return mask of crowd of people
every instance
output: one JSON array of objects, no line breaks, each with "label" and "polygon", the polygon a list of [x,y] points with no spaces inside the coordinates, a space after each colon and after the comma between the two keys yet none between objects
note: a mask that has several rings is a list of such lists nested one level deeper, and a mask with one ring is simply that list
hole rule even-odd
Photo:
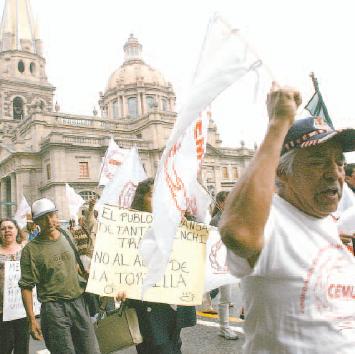
[{"label": "crowd of people", "polygon": [[[337,210],[345,181],[354,192],[355,166],[345,164],[344,152],[355,151],[355,129],[336,130],[330,127],[318,116],[295,120],[297,109],[301,102],[300,94],[295,90],[273,85],[267,99],[269,125],[263,141],[246,171],[231,191],[218,193],[210,224],[219,228],[222,239],[227,248],[227,259],[230,272],[240,279],[245,311],[245,353],[269,354],[294,353],[353,353],[355,346],[355,258],[343,244],[337,229],[337,223],[332,214]],[[50,199],[42,198],[32,203],[32,213],[28,228],[29,237],[25,237],[14,219],[2,219],[0,225],[0,354],[29,354],[29,334],[36,340],[44,339],[46,346],[52,354],[82,353],[93,354],[100,353],[92,321],[93,315],[107,305],[107,299],[93,296],[88,303],[85,288],[97,230],[97,214],[94,209],[95,200],[91,200],[87,210],[82,214],[78,225],[71,224],[68,231],[60,227],[56,206]],[[196,325],[196,311],[194,306],[177,306],[168,304],[127,299],[125,292],[119,292],[115,299],[136,310],[143,342],[135,346],[138,354],[179,354],[182,346],[181,329]],[[10,260],[21,260],[21,278],[19,282],[27,318],[10,321],[2,321],[3,303],[4,263]],[[229,310],[231,303],[231,285],[219,287],[219,334],[227,339],[239,339],[229,323]],[[148,178],[138,184],[131,208],[140,211],[151,212],[154,179]],[[41,304],[40,321],[36,318],[33,307],[33,290],[35,286]],[[75,243],[74,233],[81,233],[80,240],[86,240],[84,248]],[[347,237],[355,236],[354,228]],[[186,218],[194,219],[187,213]]]}]

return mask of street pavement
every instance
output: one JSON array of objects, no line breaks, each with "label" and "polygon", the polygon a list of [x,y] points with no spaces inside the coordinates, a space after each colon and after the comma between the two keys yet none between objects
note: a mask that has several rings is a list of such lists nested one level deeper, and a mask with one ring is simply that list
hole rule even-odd
[{"label": "street pavement", "polygon": [[[232,299],[234,306],[230,310],[230,322],[232,327],[238,332],[239,336],[239,340],[227,340],[218,335],[218,315],[212,315],[201,313],[201,307],[197,307],[197,318],[198,324],[194,327],[182,329],[182,339],[183,343],[182,350],[182,354],[200,354],[204,353],[217,354],[242,354],[242,346],[244,343],[244,335],[239,332],[243,332],[243,321],[239,319],[241,304],[240,294],[237,286],[233,286]],[[35,354],[38,350],[46,348],[45,347],[43,342],[36,342],[31,340],[30,347],[30,354]],[[116,352],[115,354],[136,354],[136,348],[132,347],[127,349]],[[218,297],[213,300],[214,308],[218,308],[217,303]]]}]

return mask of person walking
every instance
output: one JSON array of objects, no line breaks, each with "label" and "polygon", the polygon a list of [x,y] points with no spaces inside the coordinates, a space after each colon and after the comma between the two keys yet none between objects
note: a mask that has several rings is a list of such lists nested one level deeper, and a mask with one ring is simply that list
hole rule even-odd
[{"label": "person walking", "polygon": [[[196,312],[194,306],[173,306],[168,304],[143,301],[128,299],[126,304],[136,309],[140,330],[143,338],[143,342],[136,346],[137,354],[181,354],[181,349],[182,343],[180,335],[182,328],[196,325]],[[154,178],[148,178],[138,184],[133,201],[132,200],[131,208],[139,211],[152,212],[152,195],[154,182]],[[115,299],[120,300],[125,299],[125,292],[120,292]]]},{"label": "person walking", "polygon": [[0,354],[29,354],[29,336],[27,323],[27,319],[25,318],[9,321],[3,321],[3,314],[4,270],[5,262],[10,261],[19,261],[22,251],[24,238],[20,229],[16,221],[9,218],[0,220]]},{"label": "person walking", "polygon": [[[53,354],[99,354],[100,352],[94,330],[85,301],[82,295],[84,291],[79,282],[78,266],[73,248],[71,236],[60,229],[56,205],[45,197],[34,202],[32,206],[32,218],[39,227],[40,231],[39,235],[24,247],[21,257],[21,278],[19,283],[22,293],[22,297],[29,323],[30,333],[34,339],[39,340],[44,339],[47,348]],[[37,322],[33,313],[32,296],[32,288],[37,285],[38,298],[41,303],[41,326]]]},{"label": "person walking", "polygon": [[[231,297],[232,285],[228,284],[219,287],[219,303],[218,307],[219,323],[219,335],[229,340],[235,340],[239,338],[236,332],[231,329],[229,320],[230,312]],[[210,224],[212,226],[218,227],[222,214],[224,209],[225,201],[228,195],[228,191],[219,191],[216,196],[216,202],[212,212],[212,218]]]}]

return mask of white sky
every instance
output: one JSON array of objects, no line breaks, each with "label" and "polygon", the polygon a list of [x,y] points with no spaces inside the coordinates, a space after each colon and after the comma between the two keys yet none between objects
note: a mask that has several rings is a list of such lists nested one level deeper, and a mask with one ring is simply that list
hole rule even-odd
[{"label": "white sky", "polygon": [[[305,104],[314,92],[309,74],[312,70],[316,73],[325,102],[336,127],[355,125],[352,86],[355,81],[355,55],[354,44],[355,24],[352,0],[295,1],[283,0],[178,0],[140,0],[31,0],[32,10],[39,23],[40,33],[43,42],[49,80],[56,88],[56,98],[63,112],[90,115],[94,106],[98,107],[99,91],[104,91],[109,75],[123,63],[123,45],[132,32],[143,45],[143,57],[146,63],[161,71],[173,85],[177,96],[178,105],[195,67],[209,18],[216,11],[226,18],[233,27],[239,28],[280,83],[294,86],[301,89]],[[264,109],[265,95],[271,79],[264,73],[257,102],[253,101],[253,79],[246,78],[236,84],[219,97],[213,106],[213,117],[218,126],[224,145],[239,146],[242,138],[250,148],[256,142],[260,143],[267,122]],[[1,12],[5,1],[0,0]],[[355,161],[353,154],[351,160]]]}]

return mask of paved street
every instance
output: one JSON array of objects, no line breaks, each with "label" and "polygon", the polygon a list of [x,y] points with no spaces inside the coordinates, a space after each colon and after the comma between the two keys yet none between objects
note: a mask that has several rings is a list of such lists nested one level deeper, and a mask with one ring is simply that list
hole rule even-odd
[{"label": "paved street", "polygon": [[[244,337],[241,333],[239,340],[227,340],[219,336],[218,335],[218,320],[217,315],[207,315],[200,312],[198,307],[198,323],[196,327],[183,329],[182,334],[183,345],[182,350],[183,354],[200,354],[204,353],[219,354],[241,354],[241,349],[244,342]],[[231,310],[230,316],[231,325],[238,331],[242,331],[243,324],[241,320],[239,320],[239,314],[241,303],[239,293],[236,286],[233,291],[233,301],[235,305]],[[31,347],[30,354],[35,354],[37,350],[45,348],[44,343],[31,341]],[[119,354],[135,354],[137,350],[133,347],[115,353]]]}]

